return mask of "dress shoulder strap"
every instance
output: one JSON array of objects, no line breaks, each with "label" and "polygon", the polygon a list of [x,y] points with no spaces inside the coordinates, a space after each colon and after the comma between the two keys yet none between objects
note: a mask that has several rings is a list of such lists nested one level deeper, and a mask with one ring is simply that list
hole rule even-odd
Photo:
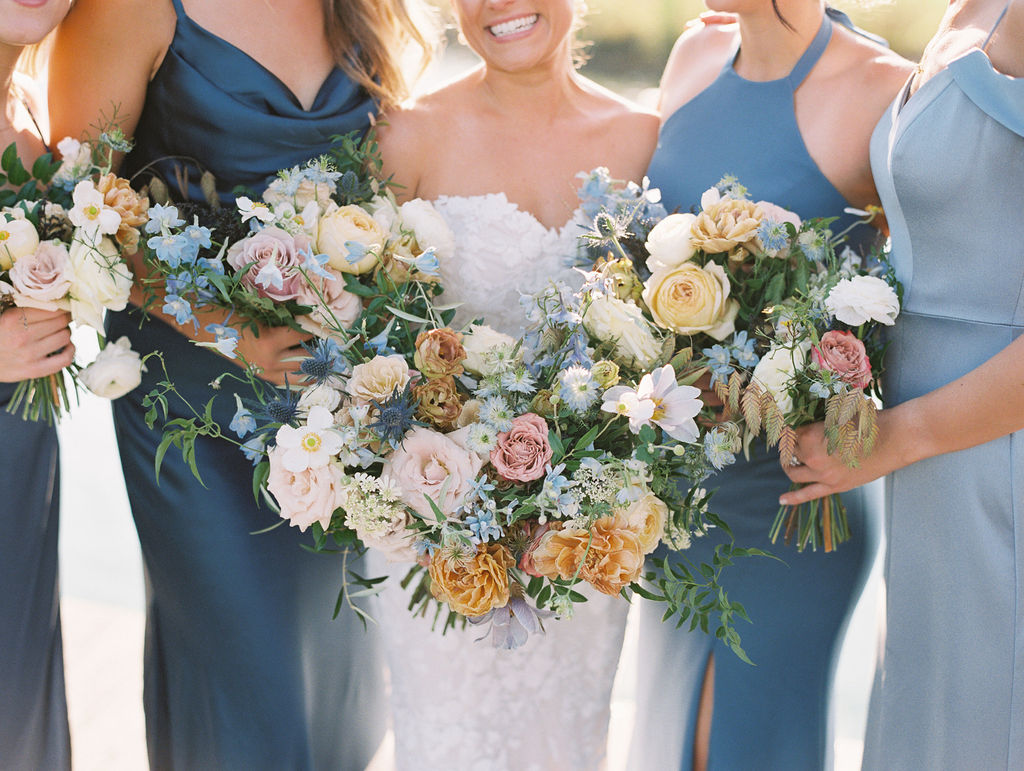
[{"label": "dress shoulder strap", "polygon": [[187,13],[186,13],[181,0],[172,0],[172,4],[175,10],[176,15],[179,21],[183,19],[188,19]]},{"label": "dress shoulder strap", "polygon": [[811,43],[793,68],[788,77],[790,83],[794,90],[799,86],[813,68],[824,52],[830,40],[832,32],[832,22],[828,14],[824,14],[818,31]]},{"label": "dress shoulder strap", "polygon": [[988,45],[997,29],[1005,17],[1009,9],[1012,0],[1008,0],[994,23],[981,47],[982,51],[986,50]]}]

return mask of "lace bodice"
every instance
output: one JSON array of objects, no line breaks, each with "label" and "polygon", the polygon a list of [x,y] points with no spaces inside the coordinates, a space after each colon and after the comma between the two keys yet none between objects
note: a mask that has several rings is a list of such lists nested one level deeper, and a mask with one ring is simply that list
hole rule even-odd
[{"label": "lace bodice", "polygon": [[455,233],[456,251],[454,259],[441,267],[441,276],[445,291],[439,301],[443,303],[462,302],[453,323],[457,328],[476,318],[482,318],[494,329],[517,336],[522,331],[523,317],[519,302],[520,295],[536,293],[554,279],[578,283],[578,275],[571,270],[579,249],[580,237],[589,226],[579,209],[562,228],[548,228],[528,212],[522,210],[502,193],[471,196],[441,196],[433,204]]},{"label": "lace bodice", "polygon": [[[488,640],[477,641],[486,631],[481,627],[432,632],[430,618],[413,617],[407,608],[408,593],[398,585],[409,565],[384,563],[382,556],[371,552],[373,575],[390,574],[387,587],[375,601],[374,612],[383,636],[389,669],[397,771],[596,771],[604,767],[611,693],[624,633],[628,604],[620,598],[602,595],[588,587],[580,587],[590,600],[577,606],[573,620],[545,620],[546,633],[532,635],[523,647],[513,650],[495,650]],[[524,321],[518,295],[540,291],[550,280],[581,280],[571,269],[584,219],[578,211],[563,228],[550,229],[499,193],[479,196],[439,198],[434,205],[455,232],[456,257],[441,268],[445,291],[441,302],[461,302],[455,327],[479,317],[499,331],[517,335]]]}]

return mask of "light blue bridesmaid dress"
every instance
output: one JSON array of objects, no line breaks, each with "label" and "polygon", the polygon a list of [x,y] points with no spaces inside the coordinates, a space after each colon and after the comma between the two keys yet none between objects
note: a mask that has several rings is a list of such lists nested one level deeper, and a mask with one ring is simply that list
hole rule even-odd
[{"label": "light blue bridesmaid dress", "polygon": [[[663,606],[646,602],[641,605],[636,723],[630,757],[630,769],[641,771],[691,768],[699,697],[709,656],[715,655],[714,702],[709,755],[710,769],[816,769],[824,766],[829,744],[828,706],[834,665],[849,615],[860,594],[878,544],[880,488],[876,485],[846,493],[852,539],[830,554],[770,543],[767,535],[778,506],[778,496],[790,487],[776,455],[755,442],[749,462],[742,457],[706,482],[707,489],[717,488],[710,507],[730,524],[738,545],[765,548],[786,562],[754,557],[739,560],[722,575],[730,599],[743,603],[753,623],[737,622],[743,646],[756,666],[745,664],[713,637],[660,622]],[[804,144],[794,115],[793,94],[821,56],[831,37],[833,20],[851,26],[846,16],[829,9],[817,34],[788,77],[768,82],[745,81],[733,68],[734,52],[715,82],[664,121],[649,172],[653,186],[661,188],[667,209],[687,210],[699,206],[700,194],[727,174],[735,175],[754,200],[767,200],[797,212],[802,218],[840,216],[832,228],[837,233],[855,220],[842,210],[849,205],[813,162]],[[684,553],[689,560],[710,562],[714,546],[726,540],[713,531]],[[875,230],[860,224],[850,233],[850,245],[861,250],[877,236]]]},{"label": "light blue bridesmaid dress", "polygon": [[43,422],[29,422],[5,411],[16,384],[0,383],[0,526],[0,767],[8,771],[29,771],[70,768],[70,742],[65,692],[57,575],[59,503],[58,441],[55,428]]},{"label": "light blue bridesmaid dress", "polygon": [[[252,534],[280,521],[271,509],[253,499],[251,465],[233,444],[209,439],[198,442],[197,460],[206,488],[199,484],[174,450],[167,454],[157,484],[152,463],[161,432],[147,429],[141,399],[164,374],[153,360],[141,387],[114,403],[115,428],[132,510],[142,547],[147,583],[147,618],[144,689],[150,766],[161,769],[316,769],[363,771],[383,734],[385,704],[376,638],[348,610],[330,619],[342,578],[341,559],[303,551],[299,533],[285,525],[265,534]],[[325,152],[333,135],[366,127],[374,106],[365,92],[336,68],[325,81],[310,110],[304,110],[284,84],[247,54],[195,24],[176,0],[177,26],[169,51],[151,83],[125,171],[142,183],[153,168],[175,189],[174,179],[187,169],[192,197],[199,197],[197,165],[215,172],[223,201],[233,206],[232,188],[242,183],[260,192],[274,172]],[[192,404],[200,407],[216,394],[214,416],[226,428],[235,410],[232,380],[216,391],[209,383],[231,366],[225,359],[192,345],[179,330],[155,318],[141,324],[137,310],[112,315],[108,329],[114,339],[127,334],[139,352],[163,351],[172,380]],[[187,414],[182,404],[171,404],[176,415]]]},{"label": "light blue bridesmaid dress", "polygon": [[[887,490],[887,635],[869,716],[864,765],[865,769],[1024,769],[1024,430],[972,448],[927,459],[892,473]],[[974,48],[924,83],[908,100],[905,90],[876,128],[871,149],[875,177],[890,226],[895,270],[906,292],[887,356],[886,400],[896,403],[919,397],[966,374],[1010,344],[1024,329],[1024,82],[996,72],[983,51]]]}]

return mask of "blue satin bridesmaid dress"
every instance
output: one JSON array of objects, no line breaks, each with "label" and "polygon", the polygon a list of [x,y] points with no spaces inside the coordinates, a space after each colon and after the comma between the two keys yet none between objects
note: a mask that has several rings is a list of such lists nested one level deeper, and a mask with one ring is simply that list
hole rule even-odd
[{"label": "blue satin bridesmaid dress", "polygon": [[[144,699],[150,764],[157,769],[319,769],[361,771],[375,752],[384,731],[385,702],[376,637],[348,610],[331,619],[342,576],[342,559],[303,551],[299,533],[284,525],[268,533],[252,534],[281,521],[269,507],[253,498],[251,464],[235,446],[223,441],[200,440],[196,453],[205,488],[173,450],[166,455],[157,484],[152,463],[161,434],[146,427],[141,399],[164,375],[153,360],[141,387],[114,403],[115,427],[132,511],[142,546],[147,589]],[[177,26],[170,48],[152,81],[124,171],[142,183],[156,170],[175,192],[175,180],[187,178],[190,197],[200,199],[199,168],[214,172],[223,202],[233,206],[232,188],[241,184],[260,193],[275,172],[325,152],[335,135],[367,127],[374,104],[339,68],[330,73],[308,111],[279,79],[242,51],[197,25],[176,0]],[[108,333],[115,339],[126,334],[140,353],[162,350],[172,380],[192,405],[201,406],[216,395],[214,416],[226,428],[236,408],[232,379],[217,388],[210,383],[233,364],[189,342],[180,330],[153,318],[141,324],[138,309],[111,315]],[[171,403],[175,415],[188,414],[182,404]]]},{"label": "blue satin bridesmaid dress", "polygon": [[0,383],[0,522],[0,768],[16,771],[70,769],[70,740],[65,694],[58,584],[59,466],[56,429],[43,422],[29,422],[5,411],[16,384]]},{"label": "blue satin bridesmaid dress", "polygon": [[[722,574],[730,599],[743,603],[753,623],[737,622],[743,646],[756,666],[743,663],[727,647],[707,635],[660,621],[664,609],[654,602],[641,604],[636,724],[630,755],[631,770],[691,769],[700,695],[709,656],[714,655],[714,701],[708,765],[709,769],[821,769],[825,764],[831,739],[828,720],[830,689],[836,659],[850,613],[859,597],[878,546],[880,488],[876,484],[844,495],[853,537],[830,554],[769,543],[768,532],[778,506],[778,496],[790,488],[776,455],[755,442],[748,461],[742,457],[706,482],[707,489],[716,489],[710,507],[730,524],[738,545],[763,547],[786,562],[754,557],[741,559]],[[661,189],[666,208],[686,211],[699,206],[701,194],[727,174],[735,175],[754,200],[767,200],[794,211],[803,218],[840,216],[831,228],[837,233],[856,221],[842,210],[850,205],[820,171],[804,145],[794,113],[793,93],[820,58],[831,37],[833,20],[851,26],[846,16],[829,9],[815,38],[787,78],[766,82],[745,81],[733,68],[735,51],[715,82],[664,121],[649,172],[652,185]],[[695,541],[685,556],[694,561],[711,561],[714,546],[727,540],[713,532]],[[872,228],[859,224],[850,234],[850,245],[861,250],[878,235]]]},{"label": "blue satin bridesmaid dress", "polygon": [[[888,550],[885,566],[887,633],[869,716],[863,768],[893,770],[1024,769],[1024,430],[974,447],[930,458],[893,472],[887,487],[885,514]],[[983,50],[972,49],[928,80],[907,100],[906,89],[874,131],[871,150],[874,173],[891,230],[893,264],[906,292],[887,355],[886,396],[894,404],[919,397],[973,370],[1021,336],[1024,325],[1024,78],[1011,78],[995,70]]]}]

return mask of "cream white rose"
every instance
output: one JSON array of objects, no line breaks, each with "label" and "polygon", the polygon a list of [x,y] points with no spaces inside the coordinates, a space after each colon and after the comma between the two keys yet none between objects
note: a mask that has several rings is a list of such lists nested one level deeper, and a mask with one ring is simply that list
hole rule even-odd
[{"label": "cream white rose", "polygon": [[898,297],[890,285],[882,279],[874,276],[856,276],[851,279],[843,279],[831,290],[825,300],[825,306],[828,312],[841,322],[855,327],[872,320],[885,325],[893,325],[900,309]]},{"label": "cream white rose", "polygon": [[497,331],[486,325],[472,325],[463,335],[462,344],[467,356],[463,363],[463,367],[469,371],[485,377],[495,373],[501,367],[493,353],[497,349],[501,349],[506,355],[501,359],[506,362],[515,344],[515,340],[510,336]]},{"label": "cream white rose", "polygon": [[128,393],[140,384],[145,368],[138,353],[132,349],[128,338],[123,336],[115,342],[107,344],[99,353],[95,361],[79,373],[78,378],[90,391],[103,398],[116,399]]},{"label": "cream white rose", "polygon": [[658,222],[648,235],[645,245],[648,252],[647,267],[652,271],[674,268],[691,259],[695,251],[692,238],[692,226],[696,219],[696,215],[689,213],[674,213]]},{"label": "cream white rose", "polygon": [[793,402],[789,392],[789,387],[796,372],[803,369],[809,348],[809,342],[792,348],[773,347],[760,359],[752,374],[752,381],[757,383],[771,394],[782,414],[786,415],[793,410]]},{"label": "cream white rose", "polygon": [[[347,205],[330,210],[320,218],[317,247],[319,253],[328,255],[328,265],[340,272],[362,274],[372,269],[377,263],[379,255],[388,239],[388,233],[372,215],[360,206],[354,205]],[[367,253],[353,265],[347,258],[350,252],[345,242],[356,242],[366,248]]]},{"label": "cream white rose", "polygon": [[738,303],[730,297],[730,282],[723,268],[713,261],[702,267],[689,261],[674,269],[662,270],[653,273],[644,286],[643,299],[651,311],[654,321],[663,328],[682,334],[694,334],[703,331],[716,340],[722,340],[732,334],[735,328],[734,322],[739,309]]},{"label": "cream white rose", "polygon": [[621,300],[613,296],[598,295],[594,297],[585,312],[583,319],[584,327],[599,340],[614,343],[616,356],[620,363],[643,370],[651,369],[661,353],[662,344],[639,308],[634,303]]},{"label": "cream white rose", "polygon": [[410,231],[414,234],[420,252],[433,247],[440,261],[452,259],[455,251],[455,235],[447,223],[430,202],[422,199],[415,199],[403,203],[399,210],[399,216],[403,230]]},{"label": "cream white rose", "polygon": [[322,407],[333,413],[338,407],[341,401],[341,396],[340,392],[326,384],[319,384],[303,391],[298,402],[298,406],[301,411],[307,412],[314,407]]},{"label": "cream white rose", "polygon": [[629,528],[637,534],[644,554],[652,552],[659,544],[669,513],[667,505],[652,493],[648,492],[632,503],[623,513]]},{"label": "cream white rose", "polygon": [[11,217],[4,214],[0,219],[0,269],[9,270],[17,260],[35,252],[40,242],[35,226],[28,219]]},{"label": "cream white rose", "polygon": [[90,326],[102,332],[102,314],[104,309],[123,310],[128,301],[132,284],[132,275],[128,267],[120,258],[117,248],[110,238],[103,237],[96,240],[79,230],[75,234],[69,250],[69,256],[74,277],[70,293],[70,310],[74,321]]},{"label": "cream white rose", "polygon": [[354,366],[353,371],[346,388],[357,404],[368,404],[372,399],[381,402],[390,397],[395,390],[402,391],[410,380],[410,371],[407,363],[401,355],[396,354],[388,356],[376,356],[368,362]]}]

